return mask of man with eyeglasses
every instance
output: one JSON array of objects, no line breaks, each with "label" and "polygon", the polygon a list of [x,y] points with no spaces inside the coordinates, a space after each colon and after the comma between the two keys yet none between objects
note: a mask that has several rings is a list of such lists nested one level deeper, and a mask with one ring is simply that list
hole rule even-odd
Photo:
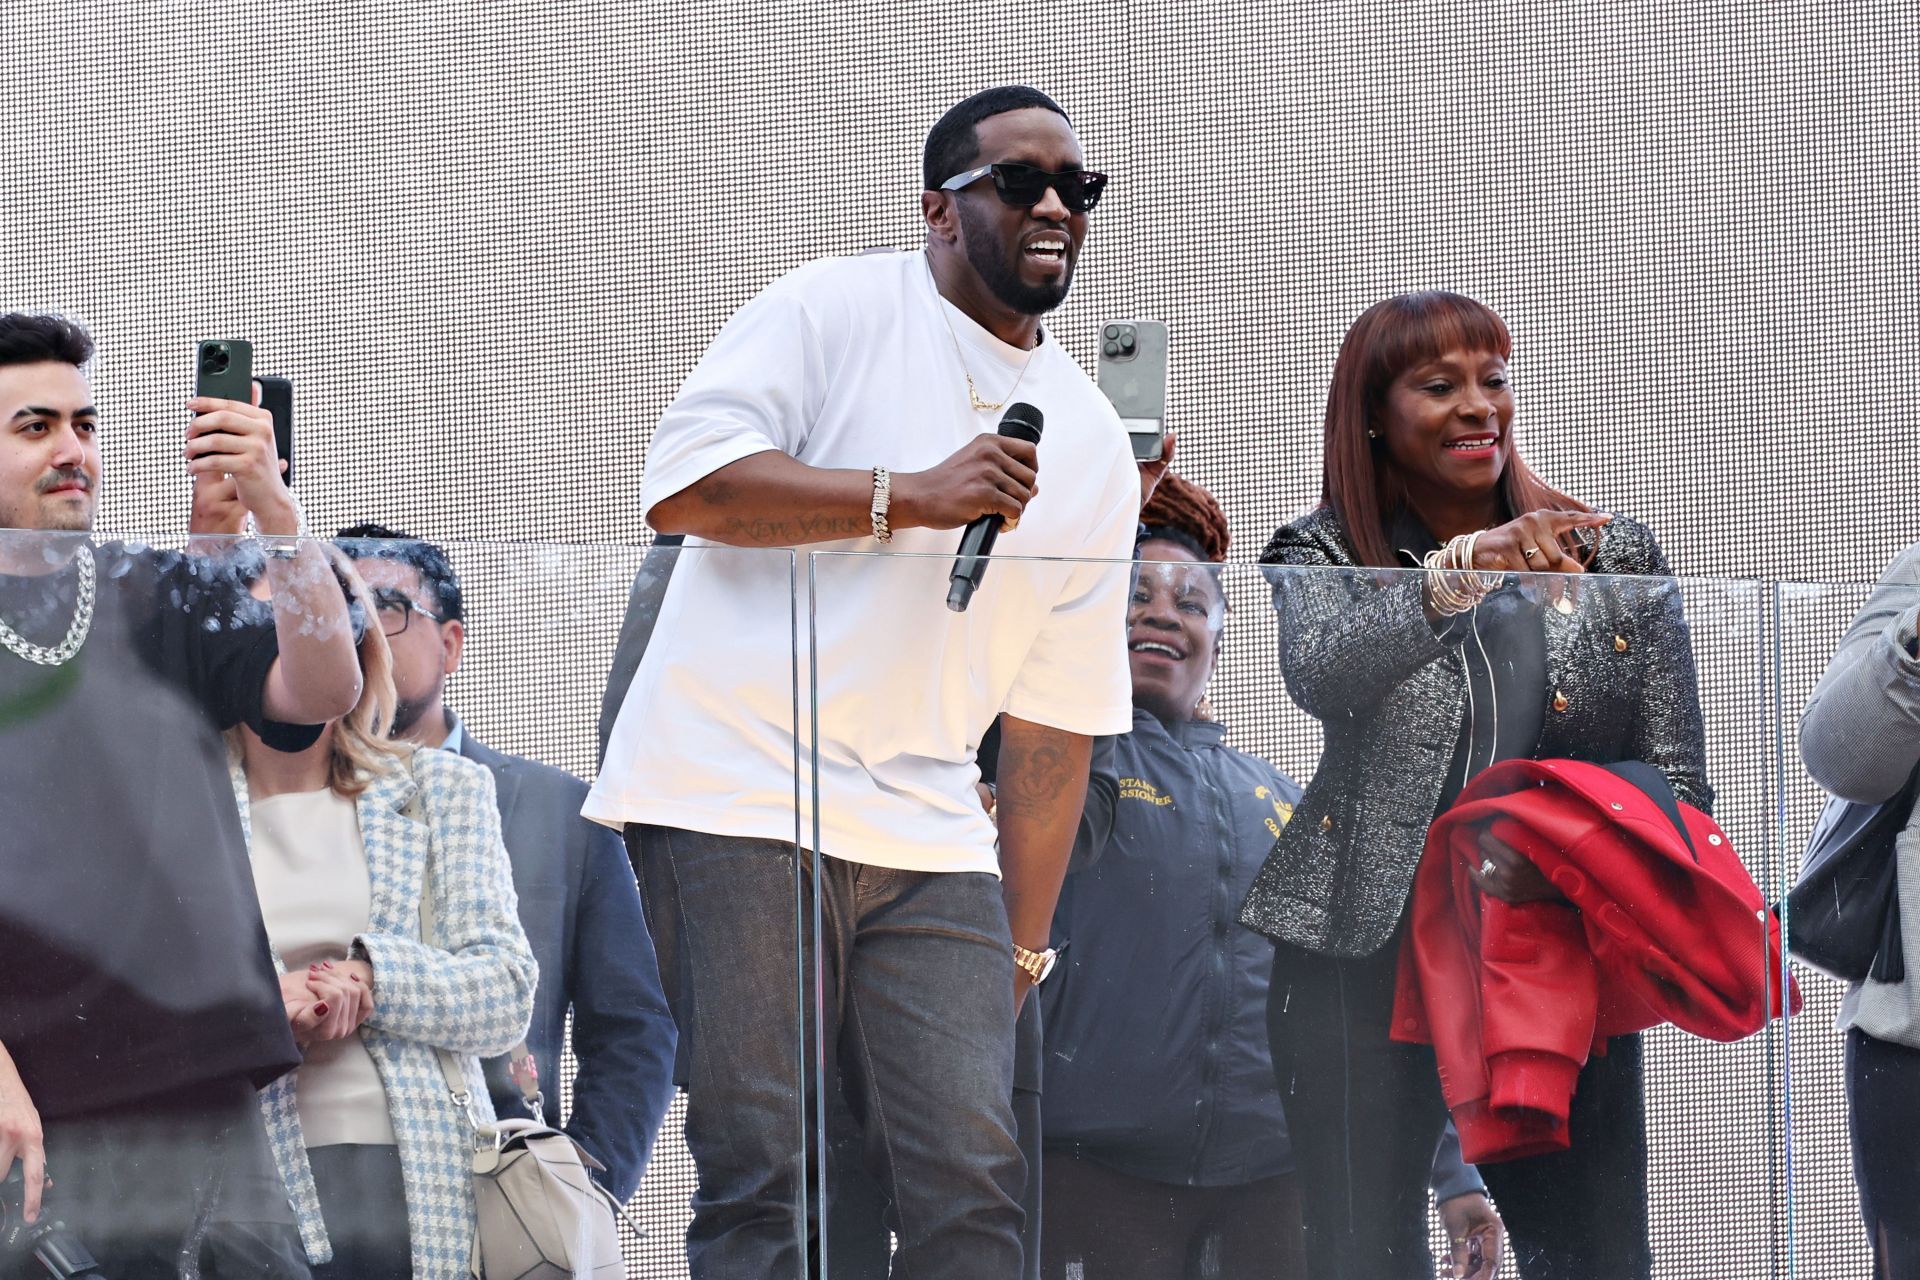
[{"label": "man with eyeglasses", "polygon": [[571,1043],[579,1065],[565,1131],[607,1168],[596,1177],[624,1203],[638,1187],[672,1094],[675,1028],[663,994],[637,887],[618,838],[580,815],[587,786],[571,774],[536,761],[496,751],[477,739],[445,703],[446,680],[460,668],[466,627],[460,580],[442,548],[373,523],[343,529],[336,540],[367,582],[392,655],[398,705],[393,733],[422,745],[456,752],[486,766],[494,775],[503,833],[511,861],[521,920],[540,967],[534,1016],[526,1041],[537,1070],[531,1075],[504,1056],[484,1063],[496,1115],[527,1115],[521,1077],[540,1086],[545,1123],[560,1128],[561,1055],[572,1013]]},{"label": "man with eyeglasses", "polygon": [[[694,1280],[803,1276],[818,1249],[819,1223],[794,1218],[802,1199],[817,1208],[800,1152],[801,1035],[795,1013],[796,875],[806,918],[819,906],[825,1080],[842,1082],[868,1165],[886,1194],[899,1272],[924,1280],[1019,1277],[1024,1170],[1011,1111],[1015,1011],[1051,965],[1047,932],[1084,797],[1092,735],[1125,732],[1132,713],[1122,625],[1129,581],[1124,565],[1071,562],[1130,557],[1141,484],[1114,410],[1040,322],[1066,296],[1105,178],[1090,170],[1064,111],[1038,90],[1010,86],[978,94],[953,107],[929,132],[923,156],[924,250],[816,261],[775,282],[731,318],[661,419],[648,458],[641,506],[657,532],[687,535],[644,656],[622,702],[587,815],[625,828],[656,914],[675,901],[670,993],[687,1045],[688,1143],[701,1173],[687,1249]],[[805,790],[818,763],[819,806],[808,803],[804,842],[820,850],[796,850],[790,558],[725,548],[801,549],[800,590],[809,591],[808,551],[924,553],[929,559],[814,560],[821,582],[799,606],[815,635],[801,723],[818,707],[819,729],[800,756]],[[947,574],[960,528],[983,514],[1003,517],[1002,555],[1056,560],[998,564],[964,613],[947,608]],[[975,794],[977,745],[997,719],[1001,726],[999,837]],[[992,434],[1016,401],[1045,413],[1039,445]]]}]

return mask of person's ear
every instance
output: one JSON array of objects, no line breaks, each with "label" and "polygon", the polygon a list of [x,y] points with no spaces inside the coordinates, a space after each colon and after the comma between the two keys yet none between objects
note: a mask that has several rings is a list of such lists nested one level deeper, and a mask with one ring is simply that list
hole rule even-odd
[{"label": "person's ear", "polygon": [[932,238],[946,242],[957,242],[959,236],[957,212],[952,194],[938,191],[923,191],[921,201],[923,217]]},{"label": "person's ear", "polygon": [[464,649],[464,623],[458,620],[451,620],[441,625],[440,630],[443,649],[443,674],[449,676],[456,673],[460,665]]}]

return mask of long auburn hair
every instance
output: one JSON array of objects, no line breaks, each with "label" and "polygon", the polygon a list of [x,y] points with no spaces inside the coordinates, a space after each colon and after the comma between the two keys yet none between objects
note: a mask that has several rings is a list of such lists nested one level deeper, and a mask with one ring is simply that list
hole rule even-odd
[{"label": "long auburn hair", "polygon": [[[1324,424],[1322,501],[1337,515],[1358,563],[1391,568],[1397,563],[1386,528],[1407,504],[1405,481],[1389,460],[1383,441],[1368,434],[1380,418],[1391,383],[1409,368],[1453,350],[1491,352],[1510,359],[1512,342],[1507,326],[1491,308],[1464,295],[1436,290],[1401,294],[1376,303],[1356,319],[1346,334],[1331,379]],[[1500,480],[1500,496],[1509,517],[1535,510],[1589,511],[1593,508],[1545,484],[1522,460],[1515,447]]]}]

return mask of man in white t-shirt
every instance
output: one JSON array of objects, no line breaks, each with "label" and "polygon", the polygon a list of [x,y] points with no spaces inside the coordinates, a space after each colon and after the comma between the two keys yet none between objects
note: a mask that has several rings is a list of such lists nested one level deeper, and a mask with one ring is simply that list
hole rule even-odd
[{"label": "man in white t-shirt", "polygon": [[[825,977],[819,992],[828,1079],[843,1078],[870,1168],[890,1200],[900,1270],[922,1280],[1020,1275],[1023,1170],[1010,1111],[1014,1017],[1031,984],[1049,968],[1048,929],[1084,797],[1091,737],[1129,728],[1131,696],[1122,627],[1141,484],[1116,413],[1038,321],[1064,298],[1100,187],[1060,107],[1032,88],[979,93],[947,112],[926,140],[925,251],[816,261],[777,281],[733,316],[660,419],[641,500],[655,530],[687,535],[649,646],[625,697],[586,814],[640,831],[650,886],[664,881],[678,908],[657,926],[688,1059],[687,1139],[701,1174],[687,1246],[695,1280],[803,1276],[818,1225],[795,1220],[806,1173],[799,1147],[795,876]],[[989,513],[1010,522],[997,547],[998,559],[964,613],[947,609],[947,577],[961,527]],[[977,796],[976,747],[999,719],[998,834]],[[1021,401],[1046,415],[1039,446],[993,434],[1007,405]]]}]

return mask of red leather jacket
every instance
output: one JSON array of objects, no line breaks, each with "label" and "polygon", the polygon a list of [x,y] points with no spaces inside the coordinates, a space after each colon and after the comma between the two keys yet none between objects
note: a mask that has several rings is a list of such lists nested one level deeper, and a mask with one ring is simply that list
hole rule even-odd
[{"label": "red leather jacket", "polygon": [[[1641,765],[1606,767],[1577,761],[1516,759],[1488,768],[1432,825],[1414,883],[1408,943],[1401,948],[1393,1039],[1434,1045],[1442,1084],[1468,1161],[1484,1163],[1567,1148],[1566,1117],[1579,1070],[1607,1039],[1669,1021],[1698,1036],[1731,1042],[1757,1031],[1782,1012],[1780,927],[1724,833],[1708,815],[1675,800],[1656,771]],[[1509,904],[1481,893],[1468,873],[1484,856],[1476,843],[1483,828],[1534,862],[1569,901]],[[1798,991],[1790,988],[1785,1006],[1798,1010]]]}]

